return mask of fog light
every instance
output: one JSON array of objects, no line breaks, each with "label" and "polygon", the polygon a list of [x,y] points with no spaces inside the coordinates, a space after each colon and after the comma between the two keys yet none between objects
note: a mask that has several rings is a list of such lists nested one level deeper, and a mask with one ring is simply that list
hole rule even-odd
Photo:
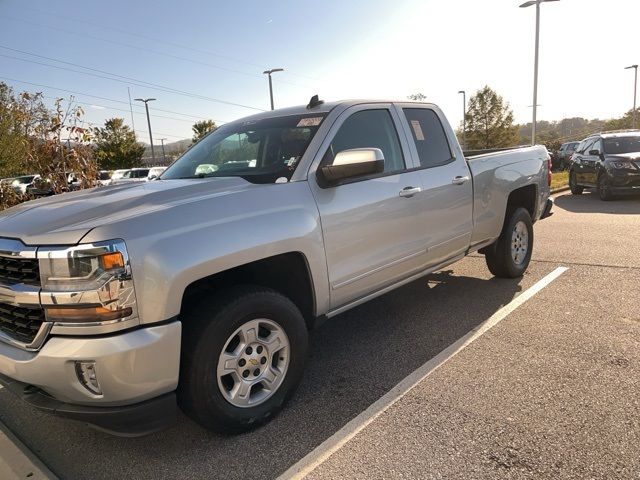
[{"label": "fog light", "polygon": [[96,374],[95,362],[91,361],[75,361],[75,368],[78,379],[83,386],[92,393],[96,395],[103,395]]}]

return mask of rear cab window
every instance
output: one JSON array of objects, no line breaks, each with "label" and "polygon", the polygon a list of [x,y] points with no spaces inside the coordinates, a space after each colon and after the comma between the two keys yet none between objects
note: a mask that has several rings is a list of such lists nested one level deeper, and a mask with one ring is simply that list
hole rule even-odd
[{"label": "rear cab window", "polygon": [[418,154],[421,168],[430,168],[444,165],[453,161],[453,155],[442,124],[436,113],[432,110],[427,108],[404,108],[403,111],[408,123]]}]

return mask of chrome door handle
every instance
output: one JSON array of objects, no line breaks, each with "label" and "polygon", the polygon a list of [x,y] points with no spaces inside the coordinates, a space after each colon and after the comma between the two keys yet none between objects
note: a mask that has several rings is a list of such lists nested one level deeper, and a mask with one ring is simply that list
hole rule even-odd
[{"label": "chrome door handle", "polygon": [[415,195],[416,194],[421,192],[421,188],[419,187],[412,187],[410,186],[405,188],[399,192],[399,196],[402,197],[409,198]]},{"label": "chrome door handle", "polygon": [[457,176],[452,180],[452,184],[457,185],[461,185],[470,180],[469,176]]}]

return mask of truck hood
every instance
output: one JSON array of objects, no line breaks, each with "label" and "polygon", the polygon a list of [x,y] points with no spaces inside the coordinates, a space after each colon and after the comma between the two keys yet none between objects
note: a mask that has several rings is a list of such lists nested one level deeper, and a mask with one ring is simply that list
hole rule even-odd
[{"label": "truck hood", "polygon": [[6,210],[0,213],[0,237],[18,238],[28,245],[69,245],[78,243],[93,228],[169,208],[173,206],[218,196],[230,194],[246,189],[259,188],[264,186],[252,184],[239,177],[214,178],[179,180],[166,180],[101,187],[58,195],[27,202]]}]

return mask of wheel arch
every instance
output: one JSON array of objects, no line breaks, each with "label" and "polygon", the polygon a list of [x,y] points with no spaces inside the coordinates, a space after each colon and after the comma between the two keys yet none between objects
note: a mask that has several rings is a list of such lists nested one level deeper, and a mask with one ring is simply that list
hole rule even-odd
[{"label": "wheel arch", "polygon": [[255,285],[273,289],[289,298],[300,310],[304,317],[308,328],[312,328],[315,322],[317,309],[316,295],[310,265],[305,255],[297,250],[272,256],[233,267],[193,281],[185,289],[182,296],[180,311],[183,312],[187,304],[205,295],[239,285]]}]

